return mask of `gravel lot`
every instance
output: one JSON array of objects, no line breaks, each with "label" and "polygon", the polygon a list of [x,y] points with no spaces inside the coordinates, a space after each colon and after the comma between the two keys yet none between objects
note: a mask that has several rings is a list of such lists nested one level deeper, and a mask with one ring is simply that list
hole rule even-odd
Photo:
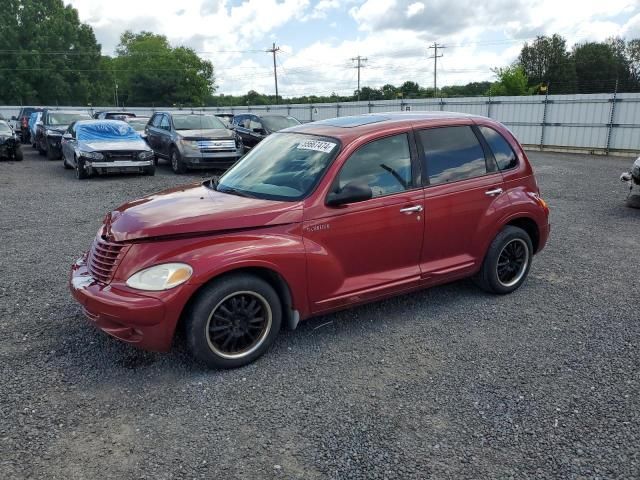
[{"label": "gravel lot", "polygon": [[640,317],[637,303],[640,296],[640,210],[626,209],[619,174],[631,165],[631,159],[530,153],[544,195],[552,209],[552,236],[546,249],[535,259],[529,279],[519,291],[507,297],[490,296],[464,281],[305,322],[294,332],[283,332],[270,352],[256,363],[235,371],[207,371],[193,365],[180,345],[168,354],[150,354],[128,347],[91,328],[65,286],[69,265],[88,247],[106,212],[124,201],[204,175],[176,176],[163,164],[155,177],[117,176],[80,182],[60,164],[44,160],[27,147],[23,163],[0,162],[0,373],[0,479],[174,478],[257,479],[282,478],[635,478],[640,477]]}]

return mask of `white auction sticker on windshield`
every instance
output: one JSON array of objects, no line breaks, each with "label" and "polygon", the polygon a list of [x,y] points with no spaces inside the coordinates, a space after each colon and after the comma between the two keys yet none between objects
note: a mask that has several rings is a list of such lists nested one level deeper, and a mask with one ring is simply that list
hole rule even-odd
[{"label": "white auction sticker on windshield", "polygon": [[325,153],[330,153],[337,144],[329,142],[324,141],[312,140],[306,140],[302,142],[297,146],[298,149],[311,150],[317,151]]}]

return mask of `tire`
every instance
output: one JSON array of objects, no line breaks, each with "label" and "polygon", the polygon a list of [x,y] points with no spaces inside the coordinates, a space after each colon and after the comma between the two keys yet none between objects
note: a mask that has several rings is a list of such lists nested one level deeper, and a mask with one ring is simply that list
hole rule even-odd
[{"label": "tire", "polygon": [[[282,319],[281,302],[275,290],[264,280],[249,274],[233,274],[214,281],[200,290],[185,317],[186,342],[191,353],[196,360],[210,368],[235,368],[251,363],[265,353],[278,335]],[[251,338],[251,332],[256,332],[255,338]]]},{"label": "tire", "polygon": [[47,154],[47,153],[43,148],[42,150],[41,144],[38,143],[37,148],[39,155],[43,156]]},{"label": "tire", "polygon": [[15,161],[22,161],[23,159],[23,155],[22,148],[18,147],[17,146],[14,156]]},{"label": "tire", "polygon": [[143,173],[148,176],[154,176],[155,174],[156,169],[155,165],[151,165],[153,166],[148,166],[143,168]]},{"label": "tire", "polygon": [[59,158],[58,154],[51,148],[49,146],[46,152],[47,159],[51,161],[52,160],[58,160]]},{"label": "tire", "polygon": [[68,164],[66,157],[63,155],[62,159],[63,161],[63,165],[64,169],[70,169],[74,168],[72,166]]},{"label": "tire", "polygon": [[176,147],[172,147],[170,155],[170,161],[171,167],[174,173],[178,174],[182,174],[186,173],[187,169],[182,160],[180,153]]},{"label": "tire", "polygon": [[89,178],[90,176],[84,167],[85,163],[84,160],[76,158],[76,167],[75,165],[76,178],[79,180],[83,180]]},{"label": "tire", "polygon": [[[533,248],[531,238],[523,229],[509,225],[503,228],[493,240],[485,256],[481,269],[474,279],[475,283],[485,291],[496,294],[508,294],[519,288],[528,276],[533,255]],[[500,266],[502,272],[498,272],[499,262],[504,265]]]}]

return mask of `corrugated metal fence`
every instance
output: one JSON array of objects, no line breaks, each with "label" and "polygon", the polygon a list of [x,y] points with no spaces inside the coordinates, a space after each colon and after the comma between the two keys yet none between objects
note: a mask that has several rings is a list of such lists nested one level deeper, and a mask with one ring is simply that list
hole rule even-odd
[{"label": "corrugated metal fence", "polygon": [[[230,112],[235,114],[250,112],[258,114],[270,113],[291,115],[304,122],[313,121],[336,117],[369,113],[399,111],[452,111],[486,116],[496,119],[509,127],[523,144],[530,148],[563,151],[577,151],[604,154],[640,154],[640,93],[619,93],[612,94],[557,95],[539,96],[447,98],[351,102],[347,103],[287,104],[264,106],[213,107],[198,110],[216,113]],[[17,114],[19,107],[0,107],[0,113],[6,118]],[[149,115],[155,110],[165,110],[159,107],[154,109],[146,108],[127,108],[127,110]],[[105,110],[111,107],[94,107],[95,110]],[[78,107],[58,107],[61,108],[82,109]]]}]

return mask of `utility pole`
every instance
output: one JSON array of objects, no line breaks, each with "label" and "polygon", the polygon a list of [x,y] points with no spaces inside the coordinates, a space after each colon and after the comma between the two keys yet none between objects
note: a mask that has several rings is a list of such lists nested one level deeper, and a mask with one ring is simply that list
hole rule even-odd
[{"label": "utility pole", "polygon": [[441,45],[440,45],[436,42],[435,41],[433,45],[428,47],[428,49],[434,49],[434,55],[427,58],[433,58],[434,60],[434,99],[437,95],[437,59],[443,57],[443,54],[438,55],[438,49],[442,49],[446,48],[445,46]]},{"label": "utility pole", "polygon": [[273,60],[274,76],[275,86],[276,104],[280,103],[279,102],[278,97],[278,88],[277,75],[276,58],[276,54],[280,49],[280,47],[276,47],[276,46],[275,42],[274,42],[271,49],[266,50],[267,53],[272,53],[273,55]]},{"label": "utility pole", "polygon": [[351,60],[356,62],[356,66],[352,67],[357,69],[357,96],[359,102],[360,100],[360,77],[361,79],[360,72],[361,68],[364,68],[363,62],[366,62],[368,59],[365,57],[361,57],[359,54],[358,56],[351,59]]}]

